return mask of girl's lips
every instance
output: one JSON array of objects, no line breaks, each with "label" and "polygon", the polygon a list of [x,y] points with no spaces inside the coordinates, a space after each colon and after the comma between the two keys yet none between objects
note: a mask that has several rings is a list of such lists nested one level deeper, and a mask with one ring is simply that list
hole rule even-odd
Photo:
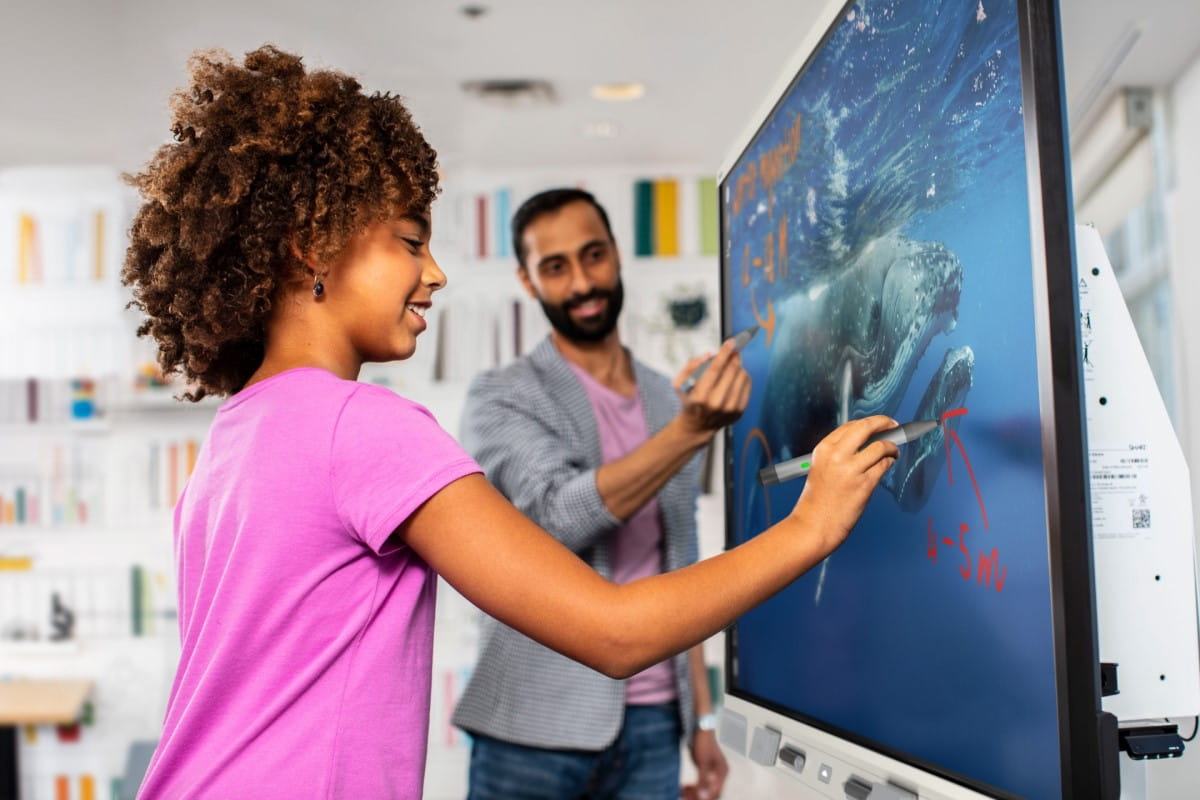
[{"label": "girl's lips", "polygon": [[426,330],[427,324],[424,314],[428,312],[428,307],[415,306],[410,304],[411,305],[406,306],[406,313],[415,318],[419,325],[419,331]]}]

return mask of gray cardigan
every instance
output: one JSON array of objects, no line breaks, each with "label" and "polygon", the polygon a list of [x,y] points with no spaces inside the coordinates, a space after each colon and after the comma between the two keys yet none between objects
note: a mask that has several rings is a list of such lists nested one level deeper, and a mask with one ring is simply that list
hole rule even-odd
[{"label": "gray cardigan", "polygon": [[[595,472],[602,462],[600,441],[591,404],[576,376],[548,337],[526,356],[509,365],[480,374],[470,385],[459,438],[485,471],[488,478],[514,505],[570,548],[604,577],[611,577],[609,535],[621,525],[606,509],[596,489]],[[601,750],[615,739],[623,719],[625,684],[556,653],[491,618],[485,616],[477,665],[453,717],[454,724],[468,731],[519,744],[554,749]],[[698,552],[694,512],[699,482],[699,456],[670,479],[658,495],[664,533],[664,570],[674,570],[695,562]],[[668,379],[634,360],[634,369],[651,436],[666,425],[679,410],[679,401]],[[673,658],[683,731],[693,730],[694,696],[686,652]]]}]

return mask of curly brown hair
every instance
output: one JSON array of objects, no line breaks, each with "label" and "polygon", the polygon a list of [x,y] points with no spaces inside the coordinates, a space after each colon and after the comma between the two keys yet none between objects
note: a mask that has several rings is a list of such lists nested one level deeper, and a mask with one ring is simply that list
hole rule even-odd
[{"label": "curly brown hair", "polygon": [[427,212],[438,191],[436,156],[399,98],[389,93],[364,94],[358,81],[338,71],[306,71],[299,57],[267,45],[247,54],[241,66],[223,51],[197,51],[189,61],[190,83],[171,97],[174,141],[160,148],[143,172],[125,178],[140,190],[144,201],[133,222],[121,280],[134,289],[131,305],[146,313],[137,335],[151,335],[159,345],[158,362],[165,375],[181,373],[195,388],[183,397],[195,401],[209,394],[227,395],[239,391],[263,360],[266,322],[277,290],[310,272],[296,252],[317,263],[331,262],[353,236],[383,218]]}]

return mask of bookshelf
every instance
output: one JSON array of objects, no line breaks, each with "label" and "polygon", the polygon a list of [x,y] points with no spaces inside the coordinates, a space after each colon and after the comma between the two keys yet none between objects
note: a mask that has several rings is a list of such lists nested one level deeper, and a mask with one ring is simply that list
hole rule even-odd
[{"label": "bookshelf", "polygon": [[136,338],[137,315],[125,308],[130,294],[118,281],[127,230],[137,198],[113,170],[98,168],[25,168],[0,173],[0,679],[86,682],[92,687],[77,725],[23,723],[15,735],[22,799],[115,792],[130,742],[156,738],[179,647],[169,513],[209,423],[215,403],[193,408],[170,399],[177,387],[155,387],[144,377],[153,360],[153,346]]}]

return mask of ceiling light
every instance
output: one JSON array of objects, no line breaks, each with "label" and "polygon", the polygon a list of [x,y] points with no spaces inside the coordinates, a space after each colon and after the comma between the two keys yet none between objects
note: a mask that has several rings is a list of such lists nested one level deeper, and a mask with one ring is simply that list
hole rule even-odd
[{"label": "ceiling light", "polygon": [[645,94],[645,86],[639,83],[611,83],[595,85],[592,89],[592,95],[595,99],[607,101],[628,101],[640,98]]}]

